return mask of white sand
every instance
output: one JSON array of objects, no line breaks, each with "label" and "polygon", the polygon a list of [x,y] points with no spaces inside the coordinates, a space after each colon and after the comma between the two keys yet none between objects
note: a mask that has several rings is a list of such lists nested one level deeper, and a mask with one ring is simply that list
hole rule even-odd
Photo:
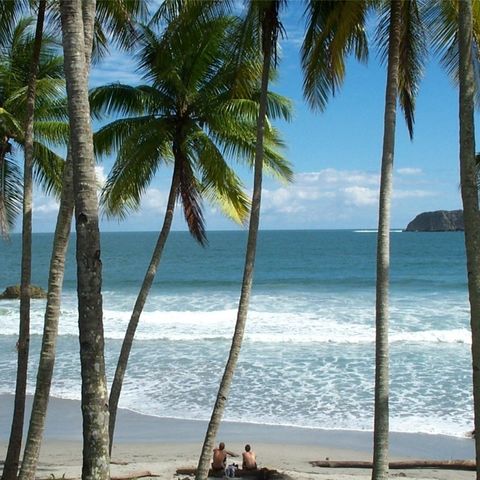
[{"label": "white sand", "polygon": [[[227,449],[241,454],[245,443],[251,443],[257,455],[259,465],[275,469],[300,480],[368,480],[371,473],[369,469],[334,469],[313,467],[308,462],[313,460],[371,460],[371,432],[332,431],[233,423],[224,423],[218,438],[227,444]],[[206,426],[205,422],[150,417],[123,410],[119,412],[116,442],[114,446],[113,461],[127,462],[127,465],[112,464],[111,471],[113,476],[147,470],[159,475],[160,479],[184,479],[185,475],[175,476],[176,469],[182,467],[196,467]],[[81,420],[79,402],[52,399],[47,423],[46,436],[42,449],[37,476],[43,479],[55,477],[80,478],[82,461],[81,454]],[[473,459],[473,440],[433,435],[405,434],[391,433],[391,448],[392,460],[419,459]],[[475,472],[427,469],[415,470],[391,470],[390,478],[453,480],[475,479]],[[10,424],[12,396],[0,395],[0,458],[4,459]]]}]

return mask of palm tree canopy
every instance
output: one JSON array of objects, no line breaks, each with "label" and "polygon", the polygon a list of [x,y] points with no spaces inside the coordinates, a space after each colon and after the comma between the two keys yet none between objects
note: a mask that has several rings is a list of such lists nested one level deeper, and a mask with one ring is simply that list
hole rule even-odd
[{"label": "palm tree canopy", "polygon": [[[423,75],[427,53],[426,44],[426,33],[424,12],[425,2],[414,0],[408,0],[401,3],[401,30],[400,47],[399,80],[398,88],[400,105],[403,111],[411,139],[413,137],[415,101],[421,79]],[[381,58],[386,63],[388,47],[390,24],[390,4],[386,1],[380,3],[380,20],[377,30],[377,41],[380,46]]]},{"label": "palm tree canopy", "polygon": [[[249,203],[241,181],[230,165],[231,160],[252,164],[255,146],[255,128],[258,111],[258,72],[261,67],[258,61],[247,63],[238,71],[235,60],[233,40],[238,36],[239,21],[233,17],[217,16],[196,22],[189,22],[189,28],[184,28],[183,18],[171,23],[161,35],[149,28],[144,28],[141,48],[137,55],[139,67],[147,83],[136,86],[113,84],[94,89],[91,93],[92,112],[97,115],[108,114],[119,114],[124,116],[101,128],[94,136],[96,154],[103,155],[117,152],[116,161],[107,181],[103,196],[103,202],[107,214],[125,215],[128,210],[138,208],[142,196],[160,166],[178,164],[174,148],[180,151],[183,162],[179,167],[181,172],[179,194],[190,231],[198,241],[203,242],[203,221],[200,201],[202,197],[219,205],[225,213],[236,221],[243,222],[247,216]],[[276,129],[268,123],[265,153],[265,167],[276,175],[287,180],[293,176],[290,167],[278,150],[283,144]],[[285,97],[270,94],[268,112],[271,118],[291,119],[291,104]],[[234,96],[232,86],[240,70],[243,75],[242,83],[250,86],[250,95]]]},{"label": "palm tree canopy", "polygon": [[[381,62],[386,62],[387,57],[390,22],[390,2],[386,0],[361,0],[353,2],[346,0],[323,1],[309,0],[305,12],[307,23],[307,29],[302,49],[302,65],[304,72],[304,94],[310,105],[314,108],[323,110],[326,106],[329,98],[334,95],[345,79],[345,60],[351,53],[360,61],[368,61],[368,43],[366,31],[366,22],[370,11],[376,10],[380,15],[376,35],[376,41],[379,46]],[[426,56],[426,37],[425,20],[423,16],[425,3],[415,0],[402,1],[400,62],[399,75],[399,101],[405,117],[410,136],[413,137],[415,100],[423,73]]]},{"label": "palm tree canopy", "polygon": [[[14,154],[23,147],[26,110],[27,90],[34,37],[34,22],[32,18],[22,18],[14,27],[9,38],[4,38],[0,50],[0,161],[2,168],[0,182],[1,209],[2,226],[12,226],[15,218],[21,210],[22,184],[18,177],[21,173]],[[34,161],[34,172],[35,178],[47,193],[59,191],[61,186],[61,176],[63,168],[63,159],[50,148],[65,143],[68,136],[68,127],[66,123],[66,106],[64,100],[63,59],[57,53],[57,46],[54,38],[46,35],[41,50],[36,90]]]},{"label": "palm tree canopy", "polygon": [[366,18],[371,2],[363,0],[353,2],[348,0],[336,0],[328,1],[308,0],[304,14],[307,22],[306,33],[302,47],[302,66],[304,73],[304,94],[309,104],[314,108],[322,110],[326,107],[329,97],[334,95],[343,82],[345,75],[345,58],[352,53],[361,61],[366,61],[368,57],[368,45],[365,27]]},{"label": "palm tree canopy", "polygon": [[[458,33],[458,0],[449,0],[435,1],[431,0],[427,2],[425,10],[425,16],[428,27],[432,45],[435,52],[440,58],[440,62],[456,84],[458,84],[459,56]],[[480,105],[480,2],[472,2],[473,26],[473,56],[476,90],[476,106]]]}]

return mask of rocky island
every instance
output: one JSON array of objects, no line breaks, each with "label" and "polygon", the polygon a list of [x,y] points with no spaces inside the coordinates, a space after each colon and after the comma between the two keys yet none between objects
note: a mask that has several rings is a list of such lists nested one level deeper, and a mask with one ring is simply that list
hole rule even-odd
[{"label": "rocky island", "polygon": [[464,231],[463,211],[461,210],[448,211],[442,210],[429,212],[424,212],[416,216],[406,227],[405,231],[410,232],[436,232],[459,231]]}]

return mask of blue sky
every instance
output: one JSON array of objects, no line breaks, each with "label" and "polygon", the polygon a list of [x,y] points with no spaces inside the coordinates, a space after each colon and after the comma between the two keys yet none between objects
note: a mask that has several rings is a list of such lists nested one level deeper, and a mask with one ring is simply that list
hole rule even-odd
[{"label": "blue sky", "polygon": [[[377,222],[379,173],[381,156],[386,71],[380,64],[372,41],[368,66],[352,60],[348,62],[346,79],[343,87],[330,102],[325,112],[313,113],[303,99],[299,52],[302,39],[303,25],[299,4],[291,0],[289,9],[282,18],[289,38],[282,41],[278,81],[270,88],[291,98],[295,104],[293,122],[278,124],[288,147],[285,153],[293,165],[296,180],[287,186],[267,178],[264,183],[261,229],[301,229],[376,228]],[[432,56],[425,68],[425,75],[417,101],[414,140],[410,141],[400,109],[397,119],[394,188],[392,211],[392,228],[404,228],[411,219],[423,211],[461,208],[458,161],[458,90]],[[159,230],[162,222],[171,172],[165,169],[160,171],[143,199],[141,210],[122,222],[102,220],[102,231]],[[135,83],[139,80],[131,56],[115,52],[92,70],[91,86],[116,81]],[[34,231],[53,231],[57,209],[55,201],[37,192],[35,196]],[[207,230],[219,230],[240,228],[205,203]],[[99,176],[104,178],[111,166],[112,159],[106,159],[98,168]],[[181,213],[178,209],[173,228],[179,230],[186,229]],[[245,170],[241,173],[247,189],[251,189],[251,174]]]}]

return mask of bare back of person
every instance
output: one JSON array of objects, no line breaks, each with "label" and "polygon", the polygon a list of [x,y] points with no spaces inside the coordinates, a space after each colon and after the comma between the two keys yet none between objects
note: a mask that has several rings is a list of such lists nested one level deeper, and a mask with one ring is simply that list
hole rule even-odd
[{"label": "bare back of person", "polygon": [[219,447],[214,449],[213,450],[213,454],[212,469],[217,470],[223,469],[226,467],[226,463],[227,455],[234,456],[238,456],[232,452],[225,449],[225,444],[222,442],[220,442]]},{"label": "bare back of person", "polygon": [[213,451],[213,455],[212,468],[215,469],[222,469],[225,467],[227,454],[225,450],[223,449],[215,448]]},{"label": "bare back of person", "polygon": [[257,469],[256,457],[255,453],[251,449],[250,445],[246,445],[245,450],[242,455],[243,459],[242,466],[243,469],[248,470],[252,470]]}]

